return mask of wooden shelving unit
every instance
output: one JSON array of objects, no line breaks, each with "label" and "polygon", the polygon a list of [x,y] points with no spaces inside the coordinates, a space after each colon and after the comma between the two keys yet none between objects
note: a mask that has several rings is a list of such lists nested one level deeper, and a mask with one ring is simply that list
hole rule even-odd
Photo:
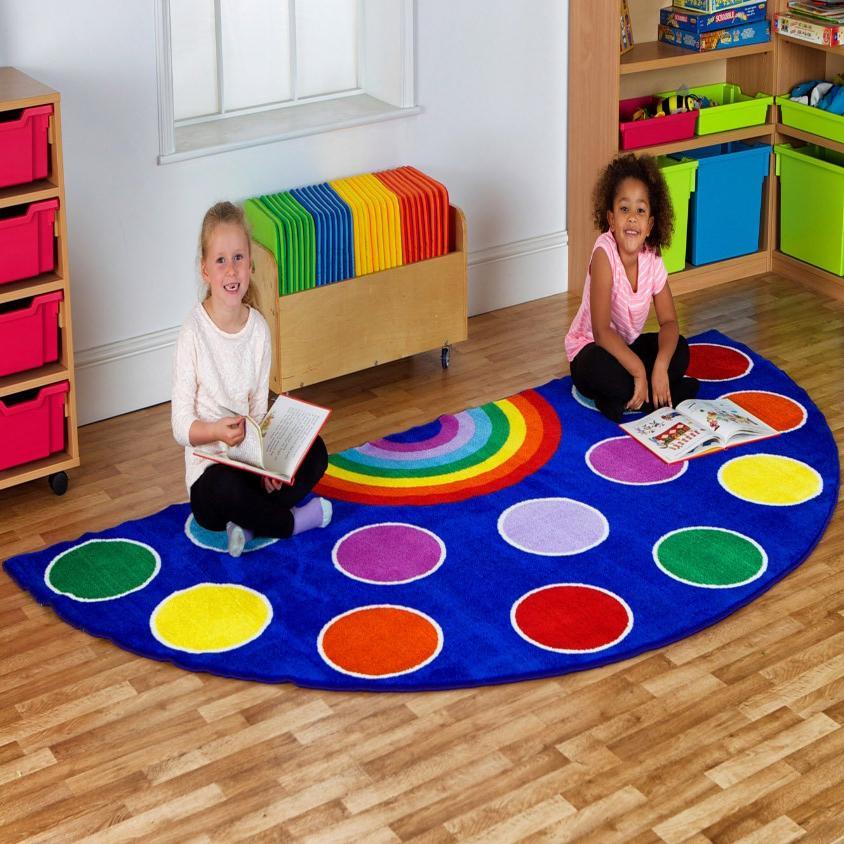
[{"label": "wooden shelving unit", "polygon": [[[618,100],[687,84],[684,73],[710,72],[708,81],[737,83],[745,93],[778,94],[809,78],[828,78],[844,70],[844,48],[829,48],[777,35],[769,43],[698,54],[654,41],[643,41],[622,56],[618,52],[618,4],[570,0],[569,21],[568,189],[567,196],[569,290],[581,290],[591,249],[597,234],[591,223],[591,192],[599,172],[618,152]],[[784,255],[777,250],[779,207],[778,186],[773,155],[764,196],[760,248],[758,253],[699,267],[687,266],[685,270],[671,275],[672,290],[678,294],[772,271],[844,299],[844,279]],[[772,144],[795,141],[821,145],[844,152],[844,145],[781,124],[774,104],[765,124],[636,150],[636,154],[663,155],[737,140],[759,139]],[[634,25],[634,38],[656,34],[659,7],[669,5],[668,0],[630,0],[631,12],[647,22],[647,27]],[[768,17],[787,8],[787,0],[768,0]],[[622,97],[622,81],[627,92]],[[660,83],[652,82],[660,74]]]},{"label": "wooden shelving unit", "polygon": [[[636,45],[628,52],[621,56],[619,73],[623,75],[673,67],[713,62],[712,53],[697,53],[657,41],[651,41]],[[768,53],[774,50],[772,43],[768,43],[730,49],[731,58]],[[723,54],[717,58],[723,60]]]},{"label": "wooden shelving unit", "polygon": [[60,94],[10,66],[0,69],[0,113],[47,104],[54,106],[48,130],[49,148],[49,174],[46,179],[0,189],[0,208],[22,205],[43,199],[58,198],[59,204],[55,221],[56,247],[55,270],[30,279],[0,285],[0,305],[59,290],[64,294],[59,310],[59,360],[35,369],[0,377],[0,398],[64,381],[70,384],[65,403],[65,448],[45,458],[0,471],[0,489],[46,476],[50,477],[51,487],[60,495],[66,487],[67,480],[63,473],[79,465],[75,382],[71,319],[71,304],[61,134]]}]

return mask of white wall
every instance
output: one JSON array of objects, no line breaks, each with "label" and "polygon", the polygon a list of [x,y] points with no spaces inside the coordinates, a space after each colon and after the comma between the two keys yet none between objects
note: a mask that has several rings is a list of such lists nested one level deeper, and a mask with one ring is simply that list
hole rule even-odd
[{"label": "white wall", "polygon": [[470,313],[478,313],[565,290],[565,137],[567,2],[549,0],[416,0],[417,86],[421,115],[159,166],[156,91],[155,8],[154,0],[0,0],[0,65],[12,65],[61,92],[74,330],[81,422],[92,421],[169,399],[169,356],[176,329],[196,298],[195,253],[199,222],[206,208],[220,198],[236,199],[366,171],[411,163],[444,182],[469,220],[470,270]]}]

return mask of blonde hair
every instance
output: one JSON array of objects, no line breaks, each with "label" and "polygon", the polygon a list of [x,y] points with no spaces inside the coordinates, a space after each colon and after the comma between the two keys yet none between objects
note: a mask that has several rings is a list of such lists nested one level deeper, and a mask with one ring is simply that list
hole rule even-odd
[{"label": "blonde hair", "polygon": [[[200,265],[205,261],[210,240],[213,233],[217,226],[223,224],[232,224],[240,227],[246,236],[249,250],[249,258],[251,264],[251,232],[243,210],[232,202],[226,201],[221,201],[212,206],[205,214],[201,226],[199,242],[198,258]],[[251,307],[257,307],[251,283],[243,298],[242,302]],[[207,299],[210,294],[210,288],[203,281],[204,294],[202,298]]]}]

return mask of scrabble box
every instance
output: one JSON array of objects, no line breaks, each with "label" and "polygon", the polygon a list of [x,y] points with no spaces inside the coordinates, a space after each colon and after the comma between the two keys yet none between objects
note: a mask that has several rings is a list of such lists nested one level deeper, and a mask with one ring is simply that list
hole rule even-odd
[{"label": "scrabble box", "polygon": [[767,1],[750,3],[742,6],[710,13],[683,9],[676,6],[665,7],[660,10],[660,24],[698,34],[718,29],[760,21],[766,19]]}]

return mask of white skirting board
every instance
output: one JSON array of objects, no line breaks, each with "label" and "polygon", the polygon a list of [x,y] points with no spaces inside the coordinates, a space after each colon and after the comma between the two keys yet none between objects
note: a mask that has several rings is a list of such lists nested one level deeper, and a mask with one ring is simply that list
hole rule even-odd
[{"label": "white skirting board", "polygon": [[[80,426],[170,400],[170,375],[173,350],[179,327],[172,328],[86,350],[76,350],[77,409]],[[469,253],[469,312],[471,316],[567,291],[567,240],[565,231],[553,234]]]}]

